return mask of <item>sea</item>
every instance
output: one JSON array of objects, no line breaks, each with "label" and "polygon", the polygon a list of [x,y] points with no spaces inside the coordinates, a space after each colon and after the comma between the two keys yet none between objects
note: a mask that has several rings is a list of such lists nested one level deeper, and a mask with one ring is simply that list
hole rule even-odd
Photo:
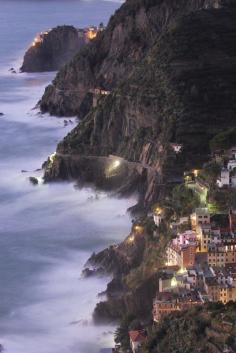
[{"label": "sea", "polygon": [[[82,27],[90,25],[97,25],[101,22],[107,23],[110,16],[120,6],[122,1],[82,0],[0,0],[0,110],[4,115],[0,117],[0,342],[6,353],[98,353],[101,348],[113,347],[114,325],[104,325],[96,326],[92,319],[93,308],[100,299],[97,294],[105,290],[109,277],[84,279],[81,274],[84,265],[91,254],[122,240],[129,231],[130,219],[126,209],[135,203],[134,199],[117,199],[106,194],[89,188],[79,189],[71,182],[43,184],[41,166],[48,156],[55,151],[57,143],[77,124],[75,117],[68,125],[64,127],[64,119],[45,115],[41,116],[35,107],[48,83],[56,76],[55,72],[36,74],[18,73],[24,53],[37,33],[59,25],[67,24]],[[30,176],[38,177],[39,185],[32,185],[29,181]],[[8,70],[13,66],[16,70],[16,75]]]}]

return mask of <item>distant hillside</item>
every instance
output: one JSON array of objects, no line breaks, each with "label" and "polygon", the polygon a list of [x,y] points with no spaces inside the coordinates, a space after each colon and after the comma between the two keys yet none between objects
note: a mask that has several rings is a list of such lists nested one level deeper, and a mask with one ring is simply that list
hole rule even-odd
[{"label": "distant hillside", "polygon": [[72,26],[60,26],[44,32],[36,36],[32,44],[25,54],[23,62],[21,69],[22,72],[34,72],[55,71],[60,69],[64,65],[70,61],[86,43],[85,39],[79,38],[77,29]]}]

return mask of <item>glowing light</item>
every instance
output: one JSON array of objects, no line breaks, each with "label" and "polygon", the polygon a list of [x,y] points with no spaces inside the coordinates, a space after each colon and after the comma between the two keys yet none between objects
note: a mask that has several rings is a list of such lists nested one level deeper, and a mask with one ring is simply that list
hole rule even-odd
[{"label": "glowing light", "polygon": [[183,267],[181,267],[178,271],[177,273],[179,274],[183,274],[186,273],[186,269]]},{"label": "glowing light", "polygon": [[118,160],[116,160],[113,164],[114,169],[115,168],[118,168],[121,164],[122,163]]},{"label": "glowing light", "polygon": [[175,277],[173,277],[171,281],[171,287],[177,287],[177,281]]},{"label": "glowing light", "polygon": [[55,152],[49,156],[49,160],[52,164],[54,161],[56,156],[56,152]]},{"label": "glowing light", "polygon": [[128,243],[131,244],[134,242],[135,238],[133,235],[132,235],[128,237]]},{"label": "glowing light", "polygon": [[113,161],[109,167],[107,169],[106,173],[106,177],[111,177],[115,175],[114,172],[120,167],[121,163],[121,161],[120,160],[116,160],[114,161]]},{"label": "glowing light", "polygon": [[199,170],[195,169],[193,172],[194,176],[197,177],[198,177],[199,173]]},{"label": "glowing light", "polygon": [[155,209],[155,213],[158,215],[160,215],[163,211],[163,209],[159,207],[156,207]]},{"label": "glowing light", "polygon": [[97,31],[94,29],[89,29],[86,33],[87,38],[91,40],[95,38],[96,38],[97,34]]},{"label": "glowing light", "polygon": [[140,233],[144,232],[143,231],[143,227],[138,225],[137,224],[134,228],[135,232]]}]

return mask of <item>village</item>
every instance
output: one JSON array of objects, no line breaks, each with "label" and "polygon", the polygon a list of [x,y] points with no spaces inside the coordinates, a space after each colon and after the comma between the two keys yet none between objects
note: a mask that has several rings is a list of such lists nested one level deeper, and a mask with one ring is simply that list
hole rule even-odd
[{"label": "village", "polygon": [[[213,188],[219,192],[231,192],[234,198],[233,192],[236,185],[236,146],[227,150],[215,151],[211,161],[217,168],[214,172],[214,178],[207,182],[201,176],[201,170],[194,169],[184,174],[184,187],[191,190],[197,195],[199,202],[198,206],[189,214],[174,219],[167,216],[165,205],[156,205],[150,215],[156,227],[153,235],[158,238],[158,230],[167,225],[171,234],[171,238],[166,249],[164,266],[159,271],[159,280],[158,291],[153,299],[153,308],[152,313],[153,325],[158,325],[166,315],[186,310],[195,306],[200,306],[212,302],[219,302],[226,304],[236,300],[236,210],[230,202],[226,208],[220,210],[209,201],[209,192]],[[144,327],[142,330],[129,330],[130,346],[133,353],[137,353],[146,341],[147,337],[147,331]],[[135,236],[139,236],[143,230],[141,224],[136,224],[128,240],[131,245],[135,240]],[[172,144],[171,148],[176,154],[180,154],[183,146],[179,144]],[[109,352],[121,352],[118,347]],[[234,352],[226,347],[225,352]]]}]

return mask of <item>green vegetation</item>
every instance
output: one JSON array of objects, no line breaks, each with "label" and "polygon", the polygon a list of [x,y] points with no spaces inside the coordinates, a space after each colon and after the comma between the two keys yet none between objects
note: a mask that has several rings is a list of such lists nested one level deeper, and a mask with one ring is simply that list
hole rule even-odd
[{"label": "green vegetation", "polygon": [[236,128],[231,128],[227,130],[216,135],[210,142],[210,147],[212,151],[215,151],[221,149],[229,149],[235,145],[236,143]]},{"label": "green vegetation", "polygon": [[236,320],[236,304],[232,302],[225,305],[218,303],[212,303],[190,309],[186,311],[169,315],[163,318],[162,322],[151,330],[147,343],[142,352],[155,353],[210,353],[215,346],[218,346],[220,352],[222,352],[226,344],[235,350]]},{"label": "green vegetation", "polygon": [[200,200],[197,194],[192,190],[188,188],[183,184],[177,186],[173,189],[172,196],[171,200],[172,206],[177,216],[185,216],[190,214],[195,208],[199,207],[200,204]]},{"label": "green vegetation", "polygon": [[236,189],[232,188],[227,188],[223,189],[216,189],[211,192],[210,196],[211,200],[210,205],[213,210],[215,207],[215,213],[226,212],[226,213],[231,209],[235,209],[236,207]]},{"label": "green vegetation", "polygon": [[[125,351],[130,350],[130,342],[128,332],[130,329],[130,327],[131,325],[133,330],[132,322],[136,321],[134,315],[125,315],[122,319],[119,326],[115,332],[115,341],[117,344],[121,344],[121,345],[124,350]],[[134,327],[137,329],[139,328],[139,325],[136,326],[138,327]]]},{"label": "green vegetation", "polygon": [[209,186],[211,189],[216,183],[216,182],[221,170],[221,166],[218,163],[214,162],[208,162],[210,163],[206,163],[200,173],[200,178],[202,178]]}]

